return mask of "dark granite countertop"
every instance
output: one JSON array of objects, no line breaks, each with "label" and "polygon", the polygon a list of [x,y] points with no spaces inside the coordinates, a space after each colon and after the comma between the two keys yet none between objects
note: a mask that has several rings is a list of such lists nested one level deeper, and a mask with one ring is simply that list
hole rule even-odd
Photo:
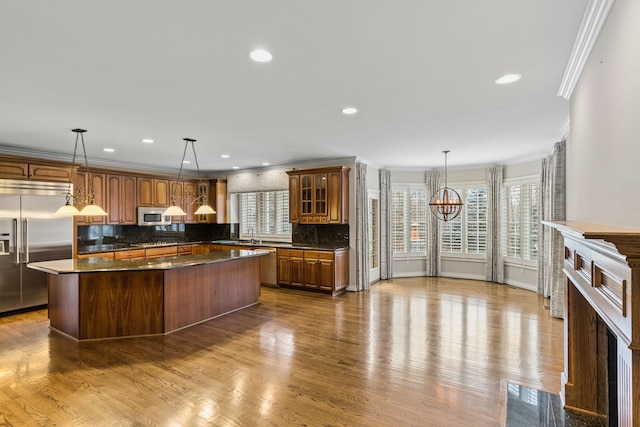
[{"label": "dark granite countertop", "polygon": [[203,264],[222,262],[243,258],[267,255],[268,251],[258,250],[233,250],[229,251],[216,251],[206,254],[174,256],[155,259],[141,260],[120,260],[100,258],[68,259],[29,263],[27,267],[53,274],[119,271],[162,270],[181,268]]},{"label": "dark granite countertop", "polygon": [[151,243],[129,244],[107,244],[84,246],[78,248],[77,253],[84,254],[141,249],[196,244],[208,243],[228,245],[247,246],[258,248],[273,248],[296,249],[327,250],[331,251],[350,248],[348,243],[342,245],[314,244],[260,241],[254,242],[243,240],[212,240],[214,241],[174,242]]}]

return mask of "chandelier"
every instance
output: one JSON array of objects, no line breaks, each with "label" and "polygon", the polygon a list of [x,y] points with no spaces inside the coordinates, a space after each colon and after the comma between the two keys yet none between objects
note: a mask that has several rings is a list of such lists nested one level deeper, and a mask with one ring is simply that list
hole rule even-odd
[{"label": "chandelier", "polygon": [[440,220],[446,222],[455,219],[461,212],[463,204],[461,196],[454,190],[447,186],[447,155],[450,151],[448,150],[443,151],[445,158],[445,186],[434,193],[431,198],[429,204],[432,213]]},{"label": "chandelier", "polygon": [[[72,170],[75,164],[78,145],[78,141],[81,141],[84,158],[85,167],[87,172],[88,180],[88,191],[83,187],[76,188],[76,194],[72,194],[72,178],[73,174],[70,175],[68,190],[66,196],[66,203],[54,213],[57,215],[92,216],[105,216],[108,214],[102,208],[94,203],[95,195],[93,188],[93,183],[90,174],[83,135],[87,130],[78,128],[72,130],[76,135],[72,164]],[[74,200],[86,204],[80,211],[73,205]]]},{"label": "chandelier", "polygon": [[[187,150],[189,144],[191,144],[197,169],[198,178],[200,179],[200,171],[194,144],[195,139],[183,138],[185,142],[182,159],[179,171],[173,191],[171,201],[171,206],[164,211],[162,215],[171,216],[185,216],[188,214],[184,210],[177,205],[176,191],[178,187]],[[193,196],[192,204],[198,204],[200,205],[195,212],[196,215],[209,214],[215,214],[216,212],[207,203],[207,198],[206,194],[202,194],[198,195],[194,193],[191,192],[184,194],[181,200],[185,200],[189,195]]]}]

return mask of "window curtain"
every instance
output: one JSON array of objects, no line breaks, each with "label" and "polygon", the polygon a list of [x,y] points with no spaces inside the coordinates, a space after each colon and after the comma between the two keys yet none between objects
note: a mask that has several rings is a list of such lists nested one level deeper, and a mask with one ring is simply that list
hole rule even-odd
[{"label": "window curtain", "polygon": [[[564,303],[565,281],[563,274],[564,246],[563,238],[559,231],[548,226],[542,224],[539,237],[538,274],[538,293],[550,299],[551,315],[558,318],[563,318]],[[540,217],[542,221],[564,221],[566,217],[566,141],[555,143],[552,155],[542,161],[541,184]]]},{"label": "window curtain", "polygon": [[356,291],[369,290],[370,257],[368,225],[369,226],[368,202],[367,175],[367,165],[361,162],[356,162],[356,217],[355,221],[356,227],[356,246],[355,250],[356,258]]},{"label": "window curtain", "polygon": [[392,201],[391,172],[382,168],[379,173],[380,179],[380,275],[382,280],[393,278],[393,256],[392,233],[392,219],[391,215],[392,209]]},{"label": "window curtain", "polygon": [[[427,212],[427,248],[426,271],[426,276],[439,276],[441,271],[440,266],[439,226],[439,220],[432,214],[429,208],[426,208],[430,211]],[[425,178],[427,190],[427,197],[430,198],[440,187],[440,172],[435,170],[433,171],[427,171]]]},{"label": "window curtain", "polygon": [[504,283],[504,264],[500,253],[501,235],[501,207],[500,198],[503,182],[503,166],[493,167],[487,170],[487,244],[485,270],[486,280],[499,283]]}]

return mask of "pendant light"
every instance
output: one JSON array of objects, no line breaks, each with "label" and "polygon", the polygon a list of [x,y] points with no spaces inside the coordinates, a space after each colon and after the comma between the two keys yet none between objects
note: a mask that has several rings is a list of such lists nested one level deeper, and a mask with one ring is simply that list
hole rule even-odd
[{"label": "pendant light", "polygon": [[[93,190],[93,184],[90,175],[83,134],[87,131],[79,128],[71,130],[76,133],[76,136],[72,164],[72,170],[74,166],[77,154],[78,140],[81,141],[83,151],[85,166],[87,171],[89,190],[85,192],[84,188],[77,188],[77,195],[73,195],[71,191],[72,183],[72,173],[70,176],[69,185],[66,197],[66,203],[55,212],[56,215],[106,216],[107,214],[102,208],[94,203],[95,194]],[[86,203],[82,210],[78,211],[71,201],[77,199]]]},{"label": "pendant light", "polygon": [[439,220],[446,222],[455,219],[461,212],[463,204],[461,196],[454,190],[447,186],[447,156],[449,150],[443,151],[445,158],[445,186],[434,193],[431,198],[429,205],[432,212]]},{"label": "pendant light", "polygon": [[[176,192],[180,179],[188,145],[191,144],[197,169],[198,177],[200,180],[200,171],[194,144],[195,139],[187,138],[182,139],[185,141],[182,159],[173,192],[171,200],[171,206],[164,211],[162,215],[171,216],[186,216],[187,214],[183,209],[176,205],[177,201],[176,196]],[[217,213],[207,204],[207,197],[205,194],[199,195],[194,195],[194,199],[192,203],[199,203],[200,205],[194,214],[198,215],[205,214],[213,214]]]}]

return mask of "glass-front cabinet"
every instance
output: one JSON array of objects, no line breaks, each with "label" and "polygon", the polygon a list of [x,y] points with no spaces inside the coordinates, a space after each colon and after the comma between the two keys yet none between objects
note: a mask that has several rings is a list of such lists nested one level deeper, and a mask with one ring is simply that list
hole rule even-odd
[{"label": "glass-front cabinet", "polygon": [[289,172],[290,212],[289,219],[290,223],[313,224],[348,224],[348,189],[349,185],[348,174],[351,168],[339,166],[327,168],[291,171]]}]

